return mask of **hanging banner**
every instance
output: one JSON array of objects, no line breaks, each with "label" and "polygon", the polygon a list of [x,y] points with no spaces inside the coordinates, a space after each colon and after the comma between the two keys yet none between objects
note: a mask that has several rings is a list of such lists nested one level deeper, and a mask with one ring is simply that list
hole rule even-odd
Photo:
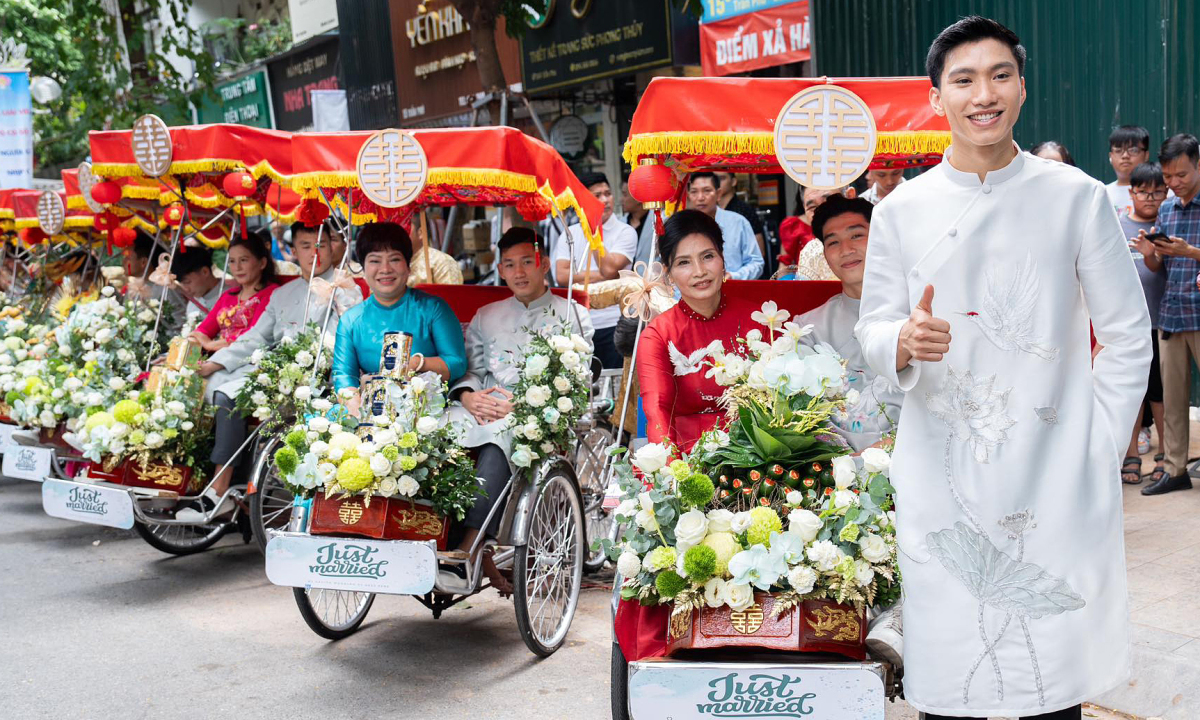
[{"label": "hanging banner", "polygon": [[33,186],[33,165],[34,161],[32,115],[32,102],[28,70],[0,71],[0,188],[27,188]]},{"label": "hanging banner", "polygon": [[811,58],[811,26],[808,0],[801,0],[700,24],[701,57],[704,74],[710,76],[721,76],[807,60]]},{"label": "hanging banner", "polygon": [[796,0],[703,0],[703,12],[700,22],[708,23],[791,3]]}]

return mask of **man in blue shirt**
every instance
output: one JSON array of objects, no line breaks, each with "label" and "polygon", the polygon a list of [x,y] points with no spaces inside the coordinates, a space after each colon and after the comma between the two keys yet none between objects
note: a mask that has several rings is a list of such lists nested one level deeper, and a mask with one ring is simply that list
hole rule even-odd
[{"label": "man in blue shirt", "polygon": [[1162,471],[1155,471],[1153,483],[1142,490],[1143,495],[1154,495],[1192,487],[1188,472],[1190,368],[1192,359],[1200,360],[1200,288],[1196,285],[1200,267],[1200,205],[1195,201],[1200,190],[1200,144],[1194,135],[1178,134],[1166,140],[1161,147],[1159,157],[1165,182],[1174,195],[1162,204],[1158,213],[1157,229],[1168,237],[1165,241],[1155,241],[1155,249],[1163,258],[1167,273],[1166,286],[1162,296],[1159,317],[1160,347],[1160,367],[1163,385],[1165,437],[1165,465]]},{"label": "man in blue shirt", "polygon": [[718,202],[718,182],[715,173],[705,171],[691,174],[688,181],[688,207],[702,211],[714,217],[721,229],[724,243],[723,253],[726,270],[734,280],[759,279],[765,264],[749,221],[740,214],[722,209]]}]

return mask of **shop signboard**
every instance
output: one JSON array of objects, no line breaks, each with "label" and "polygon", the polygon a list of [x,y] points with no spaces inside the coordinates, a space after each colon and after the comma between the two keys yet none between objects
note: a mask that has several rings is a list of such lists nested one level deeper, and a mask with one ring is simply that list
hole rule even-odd
[{"label": "shop signboard", "polygon": [[289,131],[301,131],[313,129],[313,116],[311,102],[311,90],[342,89],[339,74],[339,42],[336,36],[322,38],[268,64],[269,90],[277,129]]},{"label": "shop signboard", "polygon": [[197,99],[197,112],[198,122],[202,124],[219,123],[241,124],[261,128],[272,128],[271,102],[266,69],[258,69],[242,77],[216,85],[211,92],[200,93]]},{"label": "shop signboard", "polygon": [[[706,20],[700,24],[701,61],[706,76],[721,76],[807,60],[811,58],[811,21],[808,0],[771,3],[766,0],[743,0],[743,4],[764,5],[762,9],[713,17],[720,19]],[[716,4],[723,4],[729,8],[735,5],[734,0],[716,0]]]}]

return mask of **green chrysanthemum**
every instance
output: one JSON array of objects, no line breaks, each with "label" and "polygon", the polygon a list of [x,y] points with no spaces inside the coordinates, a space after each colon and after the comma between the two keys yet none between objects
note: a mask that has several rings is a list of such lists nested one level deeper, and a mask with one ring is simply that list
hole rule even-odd
[{"label": "green chrysanthemum", "polygon": [[843,527],[839,534],[839,540],[847,542],[854,542],[858,539],[859,533],[859,526],[855,524],[851,523]]},{"label": "green chrysanthemum", "polygon": [[112,416],[118,421],[127,424],[133,424],[137,415],[142,412],[142,407],[137,401],[126,399],[116,403],[113,409]]},{"label": "green chrysanthemum", "polygon": [[398,443],[399,447],[409,449],[416,447],[418,438],[416,432],[410,431],[403,434],[399,439]]},{"label": "green chrysanthemum", "polygon": [[337,472],[338,485],[347,491],[354,492],[364,489],[374,481],[374,474],[369,464],[360,458],[355,457],[343,461],[339,466]]},{"label": "green chrysanthemum", "polygon": [[296,450],[290,446],[286,445],[277,450],[274,456],[275,465],[284,476],[290,476],[297,468],[299,461],[299,457]]},{"label": "green chrysanthemum", "polygon": [[716,574],[717,564],[717,553],[713,548],[705,545],[697,545],[688,549],[684,556],[684,570],[691,581],[697,583],[704,583]]},{"label": "green chrysanthemum", "polygon": [[101,426],[106,427],[110,427],[114,423],[114,419],[112,415],[104,411],[100,411],[93,414],[88,417],[85,423],[85,428],[89,431]]},{"label": "green chrysanthemum", "polygon": [[650,551],[646,556],[642,566],[653,572],[673,567],[677,559],[677,552],[675,548],[664,546],[659,546]]},{"label": "green chrysanthemum", "polygon": [[671,462],[668,468],[673,476],[677,481],[682,481],[687,478],[688,478],[691,473],[691,469],[687,462],[681,459],[674,460],[676,461]]},{"label": "green chrysanthemum", "polygon": [[293,448],[298,453],[305,451],[307,447],[307,435],[305,431],[298,429],[294,429],[287,434],[285,438],[286,444]]},{"label": "green chrysanthemum", "polygon": [[731,558],[743,549],[732,532],[717,532],[710,534],[702,541],[701,546],[711,548],[715,553],[715,562],[714,575],[721,577],[726,576],[728,563]]},{"label": "green chrysanthemum", "polygon": [[655,586],[660,597],[668,599],[673,598],[683,591],[687,585],[687,581],[673,570],[668,569],[663,571],[656,577]]},{"label": "green chrysanthemum", "polygon": [[782,532],[782,522],[775,510],[769,507],[757,507],[750,511],[751,523],[746,533],[749,545],[761,544],[769,547],[769,539],[772,532]]},{"label": "green chrysanthemum", "polygon": [[399,457],[399,451],[394,445],[387,445],[379,452],[390,461],[395,462]]},{"label": "green chrysanthemum", "polygon": [[703,508],[711,501],[715,490],[713,482],[706,475],[699,473],[693,473],[679,483],[679,496],[685,507],[694,507]]},{"label": "green chrysanthemum", "polygon": [[400,464],[402,471],[409,471],[415,468],[417,464],[416,459],[410,456],[404,455],[399,457]]}]

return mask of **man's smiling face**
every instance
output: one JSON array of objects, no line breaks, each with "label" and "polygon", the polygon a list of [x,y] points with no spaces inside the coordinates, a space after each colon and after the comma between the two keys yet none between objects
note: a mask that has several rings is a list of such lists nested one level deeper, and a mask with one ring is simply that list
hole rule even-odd
[{"label": "man's smiling face", "polygon": [[946,116],[951,127],[953,143],[987,147],[1011,141],[1012,131],[1026,96],[1024,82],[1019,74],[1017,60],[1010,48],[1001,41],[990,38],[958,46],[948,54],[940,80],[940,88],[930,88],[930,99],[935,111]]}]

